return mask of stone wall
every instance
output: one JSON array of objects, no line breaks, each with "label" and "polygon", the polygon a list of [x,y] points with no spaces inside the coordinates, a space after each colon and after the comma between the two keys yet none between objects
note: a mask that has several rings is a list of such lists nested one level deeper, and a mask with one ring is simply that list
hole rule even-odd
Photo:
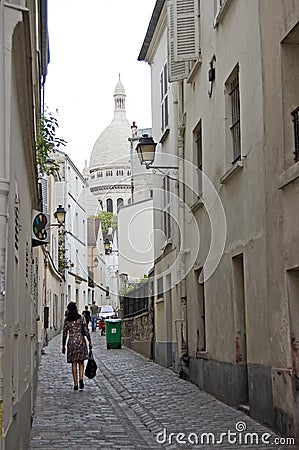
[{"label": "stone wall", "polygon": [[149,305],[148,311],[142,313],[128,318],[123,318],[122,327],[122,345],[135,351],[150,359],[153,359],[154,330],[153,323],[153,308]]}]

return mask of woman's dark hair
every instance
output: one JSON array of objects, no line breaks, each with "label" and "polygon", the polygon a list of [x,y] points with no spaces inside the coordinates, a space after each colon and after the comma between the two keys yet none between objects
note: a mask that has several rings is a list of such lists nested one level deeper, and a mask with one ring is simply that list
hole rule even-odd
[{"label": "woman's dark hair", "polygon": [[66,320],[71,321],[75,321],[82,316],[78,313],[78,311],[76,303],[71,301],[67,306],[67,309]]}]

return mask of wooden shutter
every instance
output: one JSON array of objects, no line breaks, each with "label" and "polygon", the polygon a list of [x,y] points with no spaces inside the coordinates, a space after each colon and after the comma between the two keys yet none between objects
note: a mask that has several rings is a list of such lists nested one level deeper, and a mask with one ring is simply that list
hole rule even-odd
[{"label": "wooden shutter", "polygon": [[188,77],[189,72],[188,67],[188,63],[184,61],[180,62],[175,61],[174,54],[174,25],[173,16],[174,0],[168,0],[168,8],[167,12],[168,28],[167,26],[168,32],[168,76],[169,82],[179,81]]},{"label": "wooden shutter", "polygon": [[41,178],[40,181],[41,185],[42,197],[42,203],[43,207],[42,209],[44,213],[48,213],[48,182],[46,178]]},{"label": "wooden shutter", "polygon": [[174,3],[173,15],[174,21],[174,51],[175,61],[185,61],[196,60],[199,55],[199,21],[198,0],[175,0]]}]

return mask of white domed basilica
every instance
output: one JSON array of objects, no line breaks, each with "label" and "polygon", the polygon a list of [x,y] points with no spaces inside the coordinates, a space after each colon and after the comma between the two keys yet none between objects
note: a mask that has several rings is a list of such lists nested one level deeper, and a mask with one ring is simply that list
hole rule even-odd
[{"label": "white domed basilica", "polygon": [[114,116],[112,121],[108,127],[101,133],[95,143],[91,154],[89,166],[84,168],[84,175],[89,184],[90,190],[93,195],[88,198],[88,215],[96,215],[101,209],[116,214],[120,206],[130,203],[131,196],[130,187],[130,156],[128,139],[131,135],[131,127],[126,117],[125,102],[126,94],[122,83],[119,78],[114,91]]}]

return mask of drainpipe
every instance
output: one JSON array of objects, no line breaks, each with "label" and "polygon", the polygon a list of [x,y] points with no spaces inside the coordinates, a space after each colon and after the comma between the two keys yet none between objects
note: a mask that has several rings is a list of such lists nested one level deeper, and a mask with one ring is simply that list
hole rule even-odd
[{"label": "drainpipe", "polygon": [[176,123],[176,137],[177,141],[176,144],[178,160],[178,167],[179,181],[177,185],[178,205],[178,218],[181,236],[181,249],[178,256],[179,260],[179,281],[178,288],[180,312],[180,333],[179,333],[181,344],[179,350],[180,368],[180,372],[186,372],[185,368],[186,364],[186,358],[188,358],[188,346],[187,323],[187,305],[186,284],[185,257],[186,253],[185,246],[185,187],[184,183],[185,179],[184,154],[185,154],[184,149],[185,141],[184,137],[185,129],[185,121],[183,95],[183,80],[176,83],[176,89],[174,101],[174,107]]}]

